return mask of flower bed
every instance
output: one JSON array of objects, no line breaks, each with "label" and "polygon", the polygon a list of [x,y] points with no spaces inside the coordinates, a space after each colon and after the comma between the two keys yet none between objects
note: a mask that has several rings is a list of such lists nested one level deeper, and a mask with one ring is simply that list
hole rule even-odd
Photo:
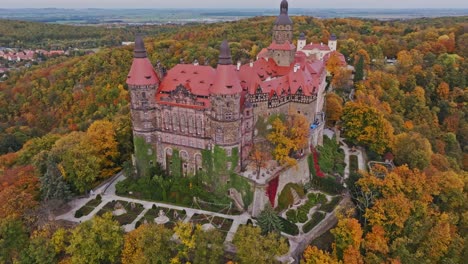
[{"label": "flower bed", "polygon": [[331,201],[324,205],[319,208],[323,211],[328,212],[332,212],[341,200],[341,197],[339,196],[335,196],[337,197],[333,197]]},{"label": "flower bed", "polygon": [[141,222],[137,224],[145,223],[145,219],[147,223],[154,223],[154,219],[158,217],[161,209],[167,217],[171,220],[167,223],[163,225],[168,228],[172,228],[174,227],[176,222],[181,221],[183,221],[186,215],[186,211],[184,210],[179,210],[162,207],[158,207],[154,204],[153,207],[147,211],[145,215],[137,222]]},{"label": "flower bed", "polygon": [[308,199],[306,203],[297,208],[297,210],[293,209],[287,211],[286,213],[287,219],[293,223],[304,223],[308,220],[307,216],[311,208],[318,204],[319,203],[324,204],[328,201],[327,200],[325,195],[320,193],[311,193],[307,195]]},{"label": "flower bed", "polygon": [[302,227],[302,229],[304,233],[308,233],[310,231],[319,223],[325,218],[325,214],[322,212],[315,212],[312,216],[310,220]]},{"label": "flower bed", "polygon": [[98,215],[102,215],[107,212],[108,212],[112,213],[115,209],[115,205],[119,202],[123,207],[126,211],[126,213],[117,216],[113,216],[114,219],[120,223],[120,225],[126,225],[132,223],[135,219],[144,209],[143,205],[142,204],[134,203],[134,207],[132,209],[132,203],[124,201],[113,201],[108,203],[96,214]]},{"label": "flower bed", "polygon": [[281,219],[282,226],[281,231],[287,234],[294,236],[299,234],[299,230],[296,224],[292,223],[286,219],[279,217],[280,221]]},{"label": "flower bed", "polygon": [[99,195],[96,199],[93,199],[89,201],[75,212],[75,218],[79,218],[83,216],[85,216],[92,212],[101,202],[101,199]]}]

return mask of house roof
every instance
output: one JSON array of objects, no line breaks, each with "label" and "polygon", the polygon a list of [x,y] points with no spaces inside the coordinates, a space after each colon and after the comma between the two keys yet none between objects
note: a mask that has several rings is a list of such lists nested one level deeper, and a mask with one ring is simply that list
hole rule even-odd
[{"label": "house roof", "polygon": [[329,51],[330,49],[328,45],[320,44],[314,43],[316,44],[310,43],[312,44],[309,44],[305,46],[304,46],[303,50],[312,50],[316,49],[324,51]]}]

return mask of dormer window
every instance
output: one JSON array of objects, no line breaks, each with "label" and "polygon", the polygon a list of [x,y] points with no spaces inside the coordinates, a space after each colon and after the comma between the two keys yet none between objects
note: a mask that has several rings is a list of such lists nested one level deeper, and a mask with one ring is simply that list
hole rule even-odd
[{"label": "dormer window", "polygon": [[234,87],[232,85],[228,85],[226,86],[228,89],[232,89]]}]

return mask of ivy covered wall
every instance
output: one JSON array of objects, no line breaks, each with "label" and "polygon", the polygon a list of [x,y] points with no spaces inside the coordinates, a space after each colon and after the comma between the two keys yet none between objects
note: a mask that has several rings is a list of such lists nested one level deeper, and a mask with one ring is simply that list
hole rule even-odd
[{"label": "ivy covered wall", "polygon": [[155,147],[148,143],[146,141],[143,137],[139,136],[135,136],[134,139],[135,155],[137,172],[140,177],[149,176],[153,176],[150,175],[156,166],[157,160]]}]

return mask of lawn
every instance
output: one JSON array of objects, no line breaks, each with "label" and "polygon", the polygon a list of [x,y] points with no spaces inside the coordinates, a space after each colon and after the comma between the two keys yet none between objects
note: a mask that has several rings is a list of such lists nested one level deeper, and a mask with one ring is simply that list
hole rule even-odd
[{"label": "lawn", "polygon": [[225,238],[230,229],[232,225],[233,221],[232,219],[228,219],[216,216],[212,216],[203,214],[194,214],[189,221],[195,224],[199,224],[202,225],[210,223],[220,231],[223,233],[224,237]]}]

